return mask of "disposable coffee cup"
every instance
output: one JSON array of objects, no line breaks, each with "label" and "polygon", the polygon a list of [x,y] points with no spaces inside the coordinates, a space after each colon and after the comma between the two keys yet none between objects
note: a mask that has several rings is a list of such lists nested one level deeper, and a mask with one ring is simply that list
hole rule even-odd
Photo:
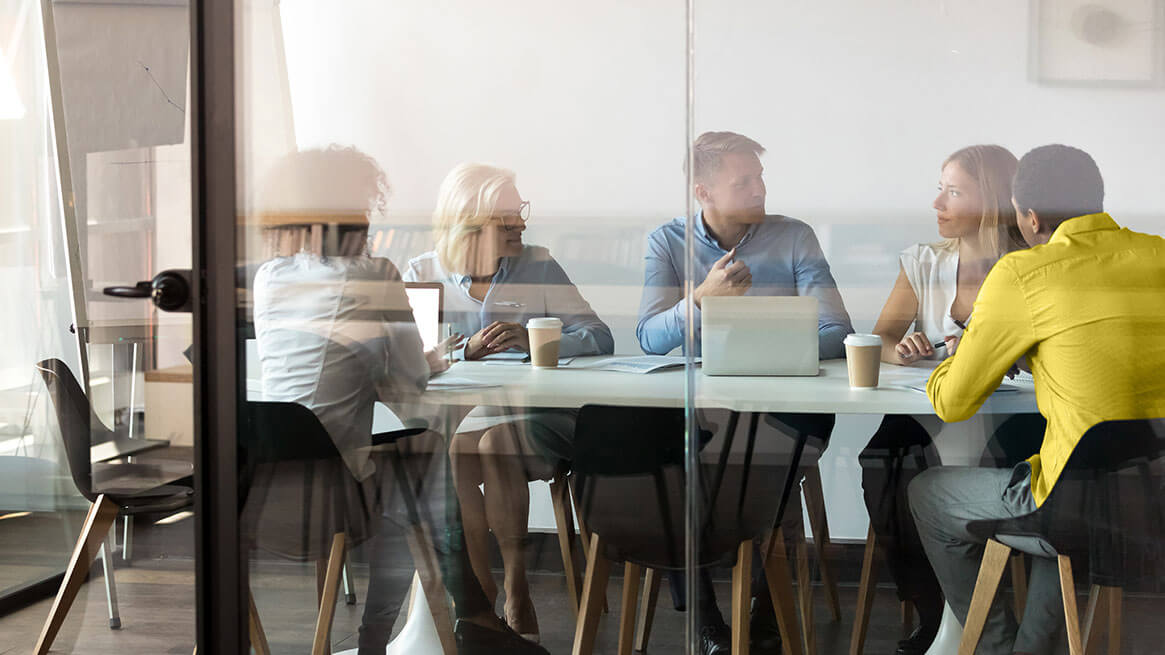
[{"label": "disposable coffee cup", "polygon": [[871,389],[878,387],[882,342],[881,337],[873,334],[861,334],[855,333],[846,336],[844,340],[849,378],[851,388],[860,389]]},{"label": "disposable coffee cup", "polygon": [[562,332],[562,322],[559,318],[547,317],[529,319],[526,325],[529,337],[531,361],[532,366],[539,368],[553,368],[557,366]]}]

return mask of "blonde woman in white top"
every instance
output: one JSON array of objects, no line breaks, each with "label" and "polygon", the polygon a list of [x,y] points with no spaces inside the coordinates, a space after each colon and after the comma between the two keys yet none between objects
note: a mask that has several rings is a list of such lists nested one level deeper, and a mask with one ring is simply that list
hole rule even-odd
[{"label": "blonde woman in white top", "polygon": [[[948,157],[941,167],[938,193],[933,203],[941,242],[915,244],[899,254],[900,274],[873,330],[883,339],[882,361],[893,364],[914,365],[925,359],[941,359],[947,356],[946,344],[960,335],[971,316],[973,303],[987,273],[1001,256],[1023,245],[1011,203],[1011,183],[1018,161],[1007,149],[994,145],[977,145],[961,149]],[[910,637],[899,642],[897,653],[905,655],[926,653],[938,629],[943,605],[941,590],[923,550],[906,501],[907,484],[928,464],[938,464],[931,437],[939,432],[943,425],[934,418],[888,415],[859,458],[863,469],[863,486],[872,526],[898,588],[900,600],[913,602],[921,621]]]}]

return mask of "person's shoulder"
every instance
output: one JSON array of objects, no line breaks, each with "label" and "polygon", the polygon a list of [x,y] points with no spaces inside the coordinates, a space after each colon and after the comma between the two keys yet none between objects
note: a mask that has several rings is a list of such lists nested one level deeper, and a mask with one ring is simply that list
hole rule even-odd
[{"label": "person's shoulder", "polygon": [[410,259],[407,264],[404,274],[404,278],[409,281],[432,281],[434,278],[439,277],[442,270],[439,259],[435,251],[429,251]]},{"label": "person's shoulder", "polygon": [[261,264],[256,271],[255,279],[265,278],[269,276],[281,266],[280,261],[287,258],[276,257],[266,261]]},{"label": "person's shoulder", "polygon": [[280,285],[290,281],[295,281],[305,276],[303,270],[305,265],[300,254],[291,256],[281,256],[275,257],[261,264],[257,270],[253,284],[257,287],[272,285]]},{"label": "person's shoulder", "polygon": [[766,214],[758,229],[777,233],[784,239],[791,239],[798,242],[808,239],[816,240],[816,233],[813,227],[804,220],[787,215],[777,214]]},{"label": "person's shoulder", "polygon": [[914,261],[923,262],[932,262],[951,257],[957,257],[958,250],[957,244],[949,241],[940,241],[942,242],[922,243],[917,243],[907,247],[900,252],[900,256]]},{"label": "person's shoulder", "polygon": [[686,222],[686,217],[680,216],[665,222],[654,229],[648,236],[649,240],[663,243],[677,239],[681,241],[684,239]]},{"label": "person's shoulder", "polygon": [[1136,231],[1126,227],[1122,227],[1117,233],[1125,240],[1132,244],[1135,248],[1145,248],[1158,249],[1165,248],[1165,238],[1161,235]]},{"label": "person's shoulder", "polygon": [[553,262],[554,259],[550,252],[549,248],[543,246],[531,244],[524,244],[522,253],[520,256],[520,260],[531,262]]}]

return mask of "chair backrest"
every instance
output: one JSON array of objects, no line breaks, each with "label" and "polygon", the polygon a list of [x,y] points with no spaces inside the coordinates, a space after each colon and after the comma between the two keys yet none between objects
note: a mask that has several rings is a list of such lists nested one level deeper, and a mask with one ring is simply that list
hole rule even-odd
[{"label": "chair backrest", "polygon": [[245,402],[242,408],[238,436],[240,479],[240,525],[249,545],[299,562],[327,556],[335,533],[346,533],[350,546],[359,544],[371,534],[371,527],[379,513],[377,490],[372,478],[360,482],[352,476],[327,430],[309,408],[294,402]]},{"label": "chair backrest", "polygon": [[574,452],[571,459],[572,481],[581,521],[606,540],[607,549],[603,556],[616,561],[628,560],[663,568],[677,568],[684,565],[684,412],[679,409],[624,407],[588,405],[581,408],[575,430]]},{"label": "chair backrest", "polygon": [[[656,568],[682,568],[685,563],[684,507],[687,500],[684,457],[685,413],[679,409],[587,405],[581,409],[576,426],[572,467],[574,488],[581,517],[591,531],[602,536],[607,544],[606,558],[618,561],[628,560]],[[718,466],[702,462],[701,491],[704,507],[700,543],[700,565],[732,564],[739,542],[764,534],[774,526],[783,476],[775,475],[771,461],[750,463],[751,454],[744,456],[745,464],[723,458]],[[712,433],[702,428],[696,438],[701,450],[712,440]],[[726,433],[735,433],[738,421],[730,419]]]},{"label": "chair backrest", "polygon": [[1035,513],[1002,522],[974,522],[969,528],[975,532],[992,532],[1005,535],[1040,536],[1059,553],[1068,554],[1087,544],[1092,583],[1108,586],[1124,586],[1127,575],[1137,569],[1131,558],[1157,559],[1160,542],[1165,536],[1165,518],[1162,514],[1161,489],[1154,484],[1149,464],[1165,454],[1165,419],[1140,419],[1102,422],[1092,427],[1081,437],[1050,495]]},{"label": "chair backrest", "polygon": [[239,434],[239,446],[249,464],[269,463],[285,461],[331,459],[340,457],[340,453],[316,415],[308,408],[297,403],[285,402],[247,401],[245,405],[242,428]]},{"label": "chair backrest", "polygon": [[69,368],[59,359],[53,358],[41,361],[36,366],[45,384],[57,418],[71,476],[79,493],[92,502],[97,498],[92,485],[91,450],[94,441],[113,436],[93,412],[87,397]]}]

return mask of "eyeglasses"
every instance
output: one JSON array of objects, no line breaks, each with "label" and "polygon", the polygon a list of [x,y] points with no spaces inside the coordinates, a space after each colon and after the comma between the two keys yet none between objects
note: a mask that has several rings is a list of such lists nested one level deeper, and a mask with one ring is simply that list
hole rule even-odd
[{"label": "eyeglasses", "polygon": [[507,230],[513,230],[526,223],[529,219],[531,211],[530,201],[522,201],[517,212],[514,212],[495,215],[501,220],[503,227]]}]

